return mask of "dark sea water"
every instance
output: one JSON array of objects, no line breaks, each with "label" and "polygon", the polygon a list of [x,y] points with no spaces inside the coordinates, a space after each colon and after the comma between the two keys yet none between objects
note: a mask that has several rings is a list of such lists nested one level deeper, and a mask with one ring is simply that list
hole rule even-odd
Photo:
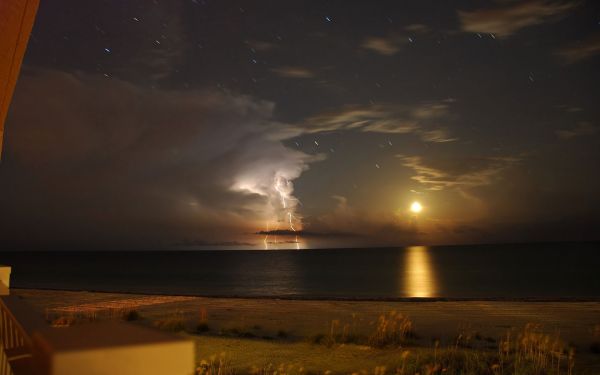
[{"label": "dark sea water", "polygon": [[301,298],[336,298],[365,299],[427,297],[454,298],[479,298],[600,299],[600,243],[562,243],[555,244],[488,245],[435,247],[269,251],[152,251],[118,252],[0,252],[0,263],[13,266],[11,282],[13,287],[194,295],[213,296],[259,296]]}]

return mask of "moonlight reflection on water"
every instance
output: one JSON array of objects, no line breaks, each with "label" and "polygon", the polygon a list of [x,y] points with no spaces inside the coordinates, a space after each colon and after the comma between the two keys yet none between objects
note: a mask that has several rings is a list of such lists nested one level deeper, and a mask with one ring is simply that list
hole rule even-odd
[{"label": "moonlight reflection on water", "polygon": [[427,246],[414,246],[406,248],[404,262],[405,268],[403,274],[404,275],[402,289],[404,290],[404,294],[410,297],[435,297],[438,291],[433,267],[429,255]]}]

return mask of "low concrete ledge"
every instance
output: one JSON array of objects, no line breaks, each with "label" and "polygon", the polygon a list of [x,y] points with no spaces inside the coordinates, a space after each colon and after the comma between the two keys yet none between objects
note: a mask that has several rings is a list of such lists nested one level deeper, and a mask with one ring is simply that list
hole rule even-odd
[{"label": "low concrete ledge", "polygon": [[43,375],[79,375],[83,373],[90,375],[121,375],[132,374],[157,375],[161,374],[180,375],[190,375],[194,374],[195,352],[194,341],[166,333],[128,323],[110,322],[95,322],[66,328],[53,328],[33,336],[33,354],[36,364],[36,373]]}]

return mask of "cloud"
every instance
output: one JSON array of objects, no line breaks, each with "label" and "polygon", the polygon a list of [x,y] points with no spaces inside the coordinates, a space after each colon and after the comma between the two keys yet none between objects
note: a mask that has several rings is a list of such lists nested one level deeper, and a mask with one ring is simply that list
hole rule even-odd
[{"label": "cloud", "polygon": [[403,29],[409,32],[413,33],[424,34],[430,32],[430,28],[426,25],[417,23],[413,24],[410,24]]},{"label": "cloud", "polygon": [[[274,103],[245,96],[205,90],[191,91],[149,90],[120,80],[82,74],[76,75],[47,70],[33,70],[22,74],[7,123],[5,155],[1,171],[3,184],[0,188],[0,232],[6,243],[27,243],[38,241],[40,246],[53,239],[68,239],[74,247],[89,238],[97,238],[100,243],[85,245],[110,247],[112,242],[124,246],[131,244],[160,244],[178,242],[183,238],[197,238],[214,243],[231,240],[232,233],[251,233],[268,220],[288,221],[287,213],[294,213],[293,183],[312,163],[324,158],[319,155],[313,156],[285,147],[281,141],[297,135],[299,131],[293,126],[273,120]],[[297,226],[301,227],[299,217],[294,217]]]},{"label": "cloud", "polygon": [[311,233],[325,233],[337,237],[337,241],[344,242],[344,238],[348,241],[346,245],[355,247],[363,245],[378,246],[418,243],[416,239],[422,231],[404,217],[400,216],[393,212],[375,212],[359,209],[351,205],[346,197],[334,194],[331,198],[337,203],[332,211],[320,216],[307,219],[306,226]]},{"label": "cloud", "polygon": [[582,136],[596,134],[600,128],[599,126],[595,126],[588,122],[581,122],[574,127],[570,129],[563,129],[555,131],[555,134],[560,138],[566,140]]},{"label": "cloud", "polygon": [[449,131],[439,126],[440,122],[451,123],[452,117],[449,113],[449,104],[441,102],[426,102],[412,107],[383,105],[361,106],[349,106],[336,111],[321,114],[308,119],[305,123],[305,131],[313,133],[343,130],[353,130],[367,132],[402,134],[414,134],[420,137],[424,142],[448,142],[457,140],[458,138],[450,136]]},{"label": "cloud", "polygon": [[600,33],[595,33],[595,34],[582,41],[574,43],[573,45],[562,48],[556,52],[557,54],[565,63],[569,64],[576,63],[600,54]]},{"label": "cloud", "polygon": [[330,238],[335,237],[360,237],[360,234],[356,233],[344,232],[316,232],[304,230],[300,231],[285,230],[279,229],[278,230],[260,231],[255,234],[262,235],[270,235],[288,237],[294,237],[299,236],[304,238],[311,237],[326,237]]},{"label": "cloud", "polygon": [[306,68],[294,66],[286,66],[282,67],[278,67],[271,70],[282,77],[291,78],[310,78],[314,77],[314,73]]},{"label": "cloud", "polygon": [[214,242],[197,239],[192,240],[184,240],[177,244],[178,246],[190,248],[201,247],[251,247],[256,246],[256,243],[247,242],[231,241]]},{"label": "cloud", "polygon": [[404,33],[391,33],[386,36],[373,36],[365,38],[360,45],[360,48],[385,56],[390,56],[394,55],[400,51],[404,45],[408,44],[414,37],[415,34],[426,34],[430,32],[429,27],[423,24],[414,23],[416,24],[411,24],[404,27]]},{"label": "cloud", "polygon": [[577,106],[567,105],[559,105],[556,107],[564,111],[570,113],[575,113],[583,111],[583,108]]},{"label": "cloud", "polygon": [[563,16],[569,11],[579,4],[575,2],[536,0],[530,0],[528,1],[519,1],[503,3],[502,6],[486,9],[481,9],[470,11],[459,11],[458,14],[461,25],[461,30],[465,32],[478,33],[487,33],[494,34],[499,37],[507,37],[524,28],[540,24],[557,19]]},{"label": "cloud", "polygon": [[268,51],[273,49],[277,46],[275,44],[263,41],[257,40],[247,40],[245,43],[251,48],[255,50],[256,51]]},{"label": "cloud", "polygon": [[306,123],[307,130],[312,133],[339,130],[353,130],[370,131],[388,133],[409,133],[415,130],[417,125],[414,119],[410,118],[403,118],[392,109],[386,106],[369,106],[365,107],[356,106],[352,107],[347,107],[337,111],[318,115],[307,120]]},{"label": "cloud", "polygon": [[427,142],[434,142],[439,143],[452,142],[458,140],[458,138],[450,136],[447,129],[434,129],[436,130],[424,131],[421,134],[421,139]]},{"label": "cloud", "polygon": [[396,54],[400,49],[401,43],[395,38],[369,37],[364,40],[361,45],[361,48],[372,51],[385,56],[390,56]]},{"label": "cloud", "polygon": [[425,186],[426,190],[435,191],[439,191],[451,188],[459,189],[470,188],[488,185],[494,182],[501,172],[518,162],[520,159],[513,157],[472,157],[464,159],[440,159],[435,162],[431,161],[425,161],[424,157],[416,156],[395,155],[400,158],[404,166],[413,170],[416,174],[410,178]]}]

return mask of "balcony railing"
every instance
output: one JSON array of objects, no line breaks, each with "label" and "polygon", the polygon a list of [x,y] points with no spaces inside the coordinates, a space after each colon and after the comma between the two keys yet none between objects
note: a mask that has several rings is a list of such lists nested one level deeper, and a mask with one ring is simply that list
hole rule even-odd
[{"label": "balcony railing", "polygon": [[32,367],[32,355],[33,357],[32,336],[33,332],[42,330],[47,326],[40,315],[36,314],[34,310],[25,303],[15,296],[11,296],[7,287],[9,283],[10,269],[6,273],[6,267],[0,267],[0,288],[2,288],[0,295],[0,348],[2,349],[0,355],[0,375],[15,375],[34,374]]}]

